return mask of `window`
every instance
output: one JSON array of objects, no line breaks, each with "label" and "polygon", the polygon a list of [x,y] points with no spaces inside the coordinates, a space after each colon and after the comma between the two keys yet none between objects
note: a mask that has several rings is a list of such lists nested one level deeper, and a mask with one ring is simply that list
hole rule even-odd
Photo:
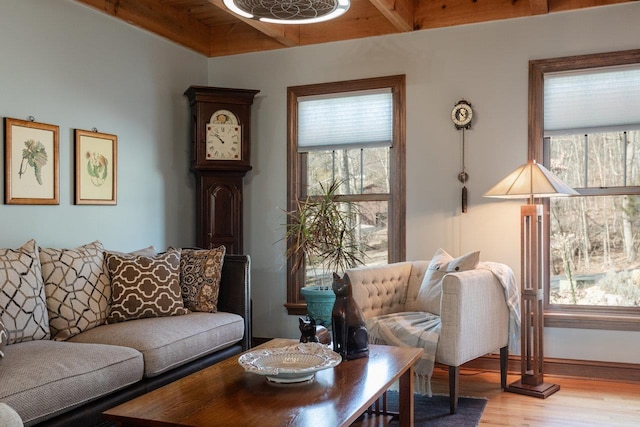
[{"label": "window", "polygon": [[[299,200],[319,194],[320,188],[334,182],[340,182],[338,194],[341,200],[358,204],[357,230],[365,245],[367,265],[401,261],[405,259],[405,174],[404,107],[405,79],[403,75],[359,80],[292,87],[288,88],[288,210],[292,211]],[[305,266],[296,271],[289,262],[287,280],[287,307],[289,314],[306,314],[306,305],[298,290],[315,277],[314,266]]]},{"label": "window", "polygon": [[640,324],[640,50],[535,61],[530,62],[530,159],[540,159],[554,173],[578,192],[580,196],[565,198],[554,198],[546,201],[549,229],[545,238],[546,250],[550,260],[545,282],[545,324],[551,326],[629,330],[636,330]]}]

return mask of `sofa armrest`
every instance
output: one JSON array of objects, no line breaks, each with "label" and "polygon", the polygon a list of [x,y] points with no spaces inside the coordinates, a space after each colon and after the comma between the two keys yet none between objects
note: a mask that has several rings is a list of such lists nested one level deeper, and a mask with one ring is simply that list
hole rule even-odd
[{"label": "sofa armrest", "polygon": [[247,255],[225,255],[222,270],[218,303],[218,310],[238,314],[244,318],[245,328],[243,342],[242,346],[244,351],[251,348],[252,333],[251,304],[250,273],[250,257]]},{"label": "sofa armrest", "polygon": [[503,287],[493,273],[483,268],[448,274],[443,278],[442,286],[441,319],[442,325],[438,347],[436,361],[451,366],[458,366],[470,360],[495,351],[508,344],[509,311],[506,301]]},{"label": "sofa armrest", "polygon": [[399,262],[378,266],[363,267],[346,270],[351,283],[354,300],[361,310],[365,319],[385,314],[403,311],[407,293],[407,289],[411,273],[412,262]]}]

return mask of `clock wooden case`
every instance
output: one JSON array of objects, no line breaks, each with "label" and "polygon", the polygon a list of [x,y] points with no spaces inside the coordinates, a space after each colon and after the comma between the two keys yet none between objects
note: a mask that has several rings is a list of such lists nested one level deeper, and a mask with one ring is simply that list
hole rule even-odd
[{"label": "clock wooden case", "polygon": [[196,243],[197,247],[210,248],[224,245],[228,254],[243,254],[243,178],[251,168],[250,159],[251,107],[258,90],[237,89],[197,86],[192,86],[184,93],[189,98],[191,114],[191,171],[196,175]]}]

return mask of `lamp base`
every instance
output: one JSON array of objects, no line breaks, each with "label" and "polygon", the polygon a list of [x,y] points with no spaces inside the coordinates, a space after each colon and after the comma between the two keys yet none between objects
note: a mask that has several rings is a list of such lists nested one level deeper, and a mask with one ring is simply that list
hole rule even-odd
[{"label": "lamp base", "polygon": [[540,398],[544,399],[548,397],[559,390],[560,386],[556,384],[543,383],[539,385],[535,386],[522,383],[523,381],[519,380],[508,385],[505,389],[505,391]]}]

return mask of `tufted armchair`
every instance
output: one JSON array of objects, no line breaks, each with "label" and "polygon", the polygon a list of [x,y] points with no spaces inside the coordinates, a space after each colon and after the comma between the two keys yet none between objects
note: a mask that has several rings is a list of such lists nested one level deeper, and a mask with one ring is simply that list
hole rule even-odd
[{"label": "tufted armchair", "polygon": [[[504,287],[493,272],[482,267],[482,262],[476,269],[445,274],[441,282],[442,288],[440,299],[440,329],[435,361],[448,366],[449,375],[450,409],[451,414],[456,412],[458,396],[459,367],[466,362],[495,351],[500,350],[501,385],[504,390],[506,386],[510,311],[506,301]],[[381,266],[364,267],[347,270],[352,286],[353,296],[368,323],[375,320],[378,316],[394,313],[419,311],[418,294],[430,261],[415,261],[394,263]]]}]

